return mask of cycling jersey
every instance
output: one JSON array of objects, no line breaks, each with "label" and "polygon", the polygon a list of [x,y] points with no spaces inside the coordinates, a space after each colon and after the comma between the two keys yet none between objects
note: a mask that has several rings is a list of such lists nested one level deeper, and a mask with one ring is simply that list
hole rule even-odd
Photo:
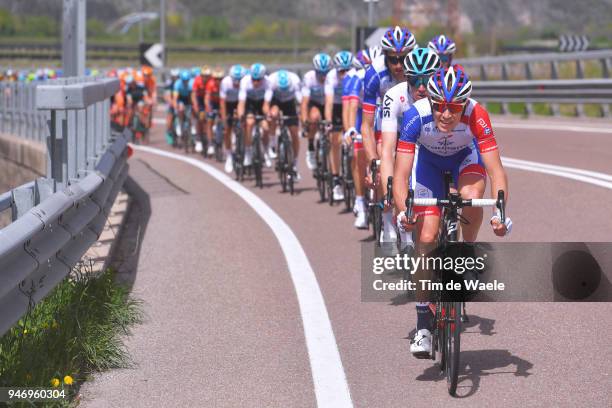
[{"label": "cycling jersey", "polygon": [[201,75],[197,75],[194,79],[190,80],[192,81],[192,89],[195,94],[197,98],[204,98],[204,97],[206,90],[206,85],[209,80],[208,78],[205,78]]},{"label": "cycling jersey", "polygon": [[226,76],[221,82],[220,86],[219,95],[221,99],[225,99],[226,103],[237,102],[238,100],[238,95],[240,87],[239,82],[237,87],[234,86],[234,80],[230,76]]},{"label": "cycling jersey", "polygon": [[268,78],[266,91],[263,99],[268,102],[274,100],[279,103],[283,103],[296,101],[300,103],[302,99],[301,86],[300,80],[297,74],[290,72],[288,73],[290,84],[289,88],[286,90],[280,90],[278,83],[278,72],[273,72]]},{"label": "cycling jersey", "polygon": [[381,103],[382,109],[381,132],[397,132],[398,128],[401,124],[404,112],[405,112],[411,107],[414,102],[412,95],[409,91],[407,82],[403,82],[394,86],[385,93]]},{"label": "cycling jersey", "polygon": [[325,80],[324,91],[325,96],[331,95],[334,99],[334,104],[342,104],[343,95],[346,99],[350,92],[350,88],[355,70],[353,69],[349,70],[340,81],[337,69],[332,69],[327,75]]},{"label": "cycling jersey", "polygon": [[414,103],[403,115],[400,138],[397,150],[401,152],[413,152],[416,141],[424,148],[440,156],[450,156],[471,145],[476,140],[478,148],[481,153],[492,151],[498,149],[487,111],[473,99],[469,99],[460,122],[452,132],[440,132],[435,125],[430,104],[428,99],[423,99]]},{"label": "cycling jersey", "polygon": [[145,87],[143,86],[137,85],[133,87],[128,87],[128,89],[126,93],[131,99],[133,104],[137,104],[142,101],[143,101],[145,96],[147,96],[147,91]]},{"label": "cycling jersey", "polygon": [[212,78],[207,81],[205,88],[205,92],[210,95],[210,103],[214,109],[218,109],[219,104],[220,90],[220,85],[218,80]]},{"label": "cycling jersey", "polygon": [[263,78],[257,87],[254,86],[251,75],[247,75],[243,77],[240,83],[239,98],[240,101],[250,100],[255,101],[263,101],[265,93],[267,89],[267,77]]},{"label": "cycling jersey", "polygon": [[188,81],[184,81],[181,79],[179,79],[175,81],[173,91],[174,89],[174,93],[178,93],[179,97],[179,98],[183,99],[184,98],[189,98],[191,94],[194,80],[192,79]]},{"label": "cycling jersey", "polygon": [[315,70],[312,70],[307,72],[304,76],[303,81],[302,91],[302,96],[309,98],[309,102],[312,102],[321,106],[323,106],[325,102],[324,88],[325,82],[325,76],[322,82],[319,81],[317,74]]},{"label": "cycling jersey", "polygon": [[[480,154],[498,149],[488,114],[484,108],[472,99],[469,99],[459,124],[451,132],[441,132],[436,126],[433,117],[430,103],[428,99],[421,99],[413,104],[403,115],[399,141],[397,148],[397,152],[410,153],[415,152],[415,143],[420,143],[415,159],[416,163],[411,183],[417,198],[444,198],[444,192],[443,170],[452,172],[454,182],[457,183],[459,176],[466,174],[473,174],[485,177],[486,173],[482,163]],[[415,208],[415,214],[419,215],[440,214],[440,209],[436,206]]]},{"label": "cycling jersey", "polygon": [[392,76],[385,64],[385,55],[381,55],[375,59],[365,73],[364,84],[363,111],[366,113],[374,113],[376,109],[377,104],[382,98],[387,91],[398,83]]}]

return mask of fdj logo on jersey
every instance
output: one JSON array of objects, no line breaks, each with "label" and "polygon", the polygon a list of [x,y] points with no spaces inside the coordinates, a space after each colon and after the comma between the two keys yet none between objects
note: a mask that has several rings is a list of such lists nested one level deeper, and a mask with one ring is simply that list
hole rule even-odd
[{"label": "fdj logo on jersey", "polygon": [[383,104],[383,117],[385,118],[389,118],[391,115],[390,110],[390,106],[393,101],[393,99],[389,96],[386,94],[385,93]]}]

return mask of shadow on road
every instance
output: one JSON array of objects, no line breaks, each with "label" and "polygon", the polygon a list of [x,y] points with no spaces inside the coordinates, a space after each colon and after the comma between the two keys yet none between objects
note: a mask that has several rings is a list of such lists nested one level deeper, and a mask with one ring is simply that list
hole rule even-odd
[{"label": "shadow on road", "polygon": [[[533,367],[532,363],[517,356],[513,355],[507,350],[478,350],[474,351],[461,351],[460,358],[461,362],[460,367],[458,385],[456,398],[466,398],[475,394],[479,389],[481,377],[491,375],[512,375],[525,378],[531,375],[528,371]],[[437,364],[429,366],[421,375],[416,377],[416,381],[446,381]]]},{"label": "shadow on road", "polygon": [[151,214],[150,197],[132,177],[129,175],[124,184],[124,190],[129,194],[131,201],[122,230],[120,233],[113,260],[111,264],[117,272],[117,276],[118,280],[127,285],[131,289],[135,280],[140,256],[142,243]]}]

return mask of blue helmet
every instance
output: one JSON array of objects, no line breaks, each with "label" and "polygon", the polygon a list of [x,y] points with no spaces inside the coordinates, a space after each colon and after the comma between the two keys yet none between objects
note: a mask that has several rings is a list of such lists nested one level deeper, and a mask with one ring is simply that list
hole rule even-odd
[{"label": "blue helmet", "polygon": [[289,89],[291,83],[290,81],[289,74],[286,70],[282,69],[277,72],[277,76],[278,86],[281,91],[285,91]]},{"label": "blue helmet", "polygon": [[196,78],[201,72],[201,68],[199,67],[192,67],[191,72],[191,76],[192,78]]},{"label": "blue helmet", "polygon": [[452,56],[456,50],[456,46],[454,42],[449,38],[444,35],[438,35],[431,40],[428,44],[428,48],[430,48],[441,56],[444,55],[448,55]]},{"label": "blue helmet", "polygon": [[191,74],[189,70],[182,70],[180,73],[180,79],[184,81],[188,81],[192,78]]},{"label": "blue helmet", "polygon": [[408,52],[415,48],[417,45],[414,35],[409,31],[407,29],[397,26],[388,30],[387,30],[381,39],[381,48],[385,51],[395,52],[401,54]]},{"label": "blue helmet", "polygon": [[338,70],[349,70],[353,65],[353,56],[351,52],[347,51],[341,51],[334,55],[334,64]]},{"label": "blue helmet", "polygon": [[440,66],[440,60],[436,52],[428,48],[416,48],[405,57],[403,65],[404,69],[404,74],[407,76],[431,76]]},{"label": "blue helmet", "polygon": [[464,69],[461,65],[456,64],[447,68],[443,67],[439,68],[430,78],[428,82],[427,88],[431,99],[437,102],[458,103],[463,103],[467,101],[471,94],[472,86],[470,79]]},{"label": "blue helmet", "polygon": [[229,73],[230,77],[235,81],[240,81],[245,75],[245,71],[244,67],[241,66],[243,65],[236,64],[231,67]]},{"label": "blue helmet", "polygon": [[250,70],[252,79],[256,80],[260,80],[264,78],[266,74],[266,68],[263,64],[259,63],[255,63],[251,66]]},{"label": "blue helmet", "polygon": [[328,54],[324,53],[317,53],[313,58],[313,63],[315,70],[316,71],[320,73],[326,73],[331,70],[331,58]]}]

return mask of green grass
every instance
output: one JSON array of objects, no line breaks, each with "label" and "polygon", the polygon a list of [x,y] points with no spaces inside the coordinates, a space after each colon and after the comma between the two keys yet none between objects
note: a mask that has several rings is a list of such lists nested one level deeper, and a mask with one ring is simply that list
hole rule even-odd
[{"label": "green grass", "polygon": [[[122,336],[130,333],[130,328],[142,321],[141,302],[131,297],[128,288],[115,283],[115,273],[110,269],[96,276],[82,266],[54,289],[42,302],[32,309],[8,332],[0,338],[0,387],[51,387],[52,379],[59,379],[59,387],[65,389],[72,400],[77,395],[79,385],[92,373],[113,368],[130,367],[131,361],[123,345]],[[74,383],[70,385],[64,383],[65,375],[74,378]],[[53,406],[69,407],[71,403],[67,400]],[[16,404],[11,406],[32,406]]]}]

